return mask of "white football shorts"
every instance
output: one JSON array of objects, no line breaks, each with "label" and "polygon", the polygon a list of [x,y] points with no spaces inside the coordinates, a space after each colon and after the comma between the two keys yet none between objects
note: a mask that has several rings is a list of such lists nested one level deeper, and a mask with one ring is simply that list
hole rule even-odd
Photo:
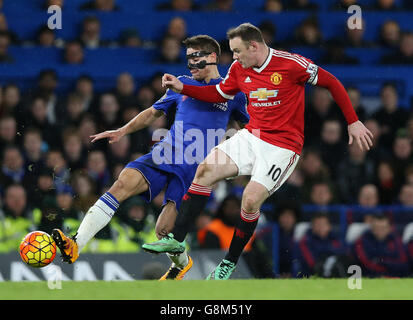
[{"label": "white football shorts", "polygon": [[246,128],[238,131],[235,135],[215,147],[227,154],[235,163],[238,168],[238,175],[251,175],[251,180],[259,183],[266,187],[270,195],[274,193],[288,178],[295,168],[300,156],[293,151],[273,145],[260,139],[251,133]]}]

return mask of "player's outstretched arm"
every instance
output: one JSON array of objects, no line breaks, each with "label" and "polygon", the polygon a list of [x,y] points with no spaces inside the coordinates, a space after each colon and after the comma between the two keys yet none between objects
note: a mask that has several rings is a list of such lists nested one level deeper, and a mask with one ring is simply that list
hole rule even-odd
[{"label": "player's outstretched arm", "polygon": [[91,142],[94,142],[98,140],[108,138],[110,144],[119,141],[122,137],[126,135],[142,129],[150,125],[158,118],[163,114],[163,112],[154,108],[155,107],[151,107],[141,112],[131,120],[127,124],[122,127],[115,130],[110,130],[103,132],[90,136],[92,138]]},{"label": "player's outstretched arm", "polygon": [[359,121],[352,105],[349,97],[344,87],[338,79],[324,69],[319,68],[317,85],[325,88],[329,90],[338,106],[340,107],[348,124],[349,144],[352,144],[354,140],[357,143],[361,150],[369,150],[373,144],[372,142],[373,134],[365,127],[363,123]]},{"label": "player's outstretched arm", "polygon": [[182,83],[179,79],[172,75],[168,74],[164,74],[162,78],[162,86],[169,89],[173,90],[175,92],[203,101],[212,103],[225,102],[228,100],[221,95],[218,91],[215,85],[201,86],[190,85]]}]

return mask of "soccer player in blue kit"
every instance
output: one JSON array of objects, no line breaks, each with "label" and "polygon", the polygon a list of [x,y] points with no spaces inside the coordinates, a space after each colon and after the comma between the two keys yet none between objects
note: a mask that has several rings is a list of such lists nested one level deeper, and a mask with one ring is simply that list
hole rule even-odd
[{"label": "soccer player in blue kit", "polygon": [[[109,190],[99,198],[95,204],[88,210],[75,235],[71,237],[67,236],[59,229],[53,229],[52,236],[60,250],[64,262],[72,263],[76,261],[80,252],[95,235],[99,231],[108,224],[121,202],[134,195],[141,195],[148,203],[166,187],[163,208],[157,222],[155,232],[159,239],[168,235],[174,225],[182,198],[190,187],[198,165],[225,135],[226,130],[230,117],[242,123],[247,123],[249,119],[246,109],[246,96],[241,93],[233,100],[223,103],[207,103],[167,90],[164,96],[151,107],[143,111],[121,128],[107,131],[91,136],[92,141],[107,138],[111,144],[117,142],[124,136],[148,126],[161,116],[176,107],[175,121],[164,139],[155,145],[149,153],[127,164]],[[178,77],[181,81],[188,84],[201,86],[218,84],[222,79],[216,66],[220,55],[220,47],[216,40],[206,35],[197,35],[184,40],[188,64],[192,77],[186,76]],[[178,255],[168,255],[172,261],[172,265],[162,279],[182,279],[192,265],[192,260],[186,253]]]}]

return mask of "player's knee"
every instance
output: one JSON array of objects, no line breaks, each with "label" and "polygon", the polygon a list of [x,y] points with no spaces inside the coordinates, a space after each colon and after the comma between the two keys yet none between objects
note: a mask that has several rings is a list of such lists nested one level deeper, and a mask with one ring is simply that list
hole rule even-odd
[{"label": "player's knee", "polygon": [[122,179],[118,178],[120,179],[117,179],[113,185],[113,189],[114,188],[117,190],[122,191],[120,190],[124,191],[125,189],[125,183]]},{"label": "player's knee", "polygon": [[195,179],[200,180],[204,179],[206,177],[210,176],[213,171],[214,171],[213,166],[204,162],[200,163],[202,164],[199,164],[196,174]]},{"label": "player's knee", "polygon": [[260,200],[258,196],[252,193],[248,193],[243,195],[242,203],[242,207],[244,211],[249,212],[256,212],[259,208],[260,204]]},{"label": "player's knee", "polygon": [[120,178],[118,178],[112,186],[110,190],[110,191],[119,201],[123,201],[124,199],[128,198],[131,192],[133,192],[130,187],[128,183],[124,179]]}]

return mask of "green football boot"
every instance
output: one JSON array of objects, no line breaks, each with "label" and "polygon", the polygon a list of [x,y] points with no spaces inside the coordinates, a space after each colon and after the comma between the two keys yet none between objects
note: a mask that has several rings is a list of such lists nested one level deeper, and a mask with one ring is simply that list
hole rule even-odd
[{"label": "green football boot", "polygon": [[158,254],[159,253],[180,254],[184,252],[186,248],[185,245],[185,241],[181,242],[175,240],[172,233],[169,233],[168,235],[164,237],[157,241],[151,243],[143,244],[142,247],[145,251]]},{"label": "green football boot", "polygon": [[228,280],[235,269],[236,268],[236,264],[227,260],[223,259],[221,263],[207,276],[206,280]]}]

